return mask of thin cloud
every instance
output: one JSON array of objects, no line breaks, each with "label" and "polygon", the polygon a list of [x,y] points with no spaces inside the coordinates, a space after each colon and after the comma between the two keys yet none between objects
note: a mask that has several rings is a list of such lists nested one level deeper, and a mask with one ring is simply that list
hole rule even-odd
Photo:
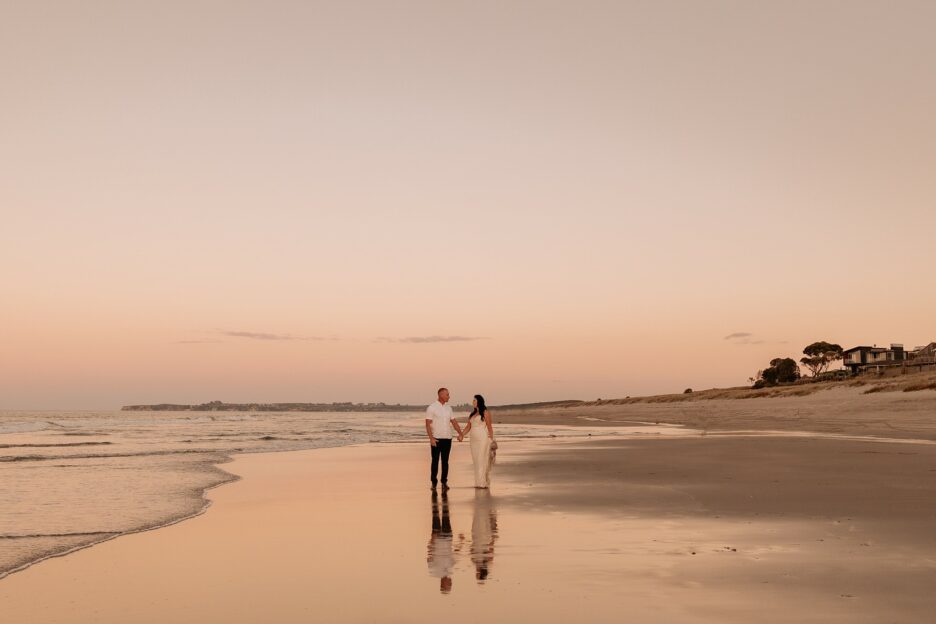
[{"label": "thin cloud", "polygon": [[289,334],[280,334],[264,332],[240,331],[223,331],[219,330],[219,334],[234,337],[265,341],[293,341],[316,340],[324,340],[324,338],[311,336],[296,336]]},{"label": "thin cloud", "polygon": [[754,335],[749,332],[735,332],[724,337],[724,340],[732,342],[733,344],[742,345],[754,345],[763,344],[765,340],[756,340],[752,339]]},{"label": "thin cloud", "polygon": [[466,336],[454,335],[443,336],[439,335],[434,335],[432,336],[420,336],[397,338],[381,337],[377,338],[376,342],[406,343],[413,344],[447,343],[456,342],[468,342],[489,339],[485,337]]}]

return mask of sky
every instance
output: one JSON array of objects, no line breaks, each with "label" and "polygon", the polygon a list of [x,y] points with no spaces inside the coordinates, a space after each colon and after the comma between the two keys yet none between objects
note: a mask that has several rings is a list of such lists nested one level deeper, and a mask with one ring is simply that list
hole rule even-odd
[{"label": "sky", "polygon": [[916,345],[936,340],[936,37],[936,3],[904,1],[523,2],[99,1],[5,0],[0,15],[0,409],[115,409],[125,404],[271,401],[428,403],[443,384],[460,403],[481,392],[490,404],[631,396],[743,384],[773,357],[798,357],[809,342]]}]

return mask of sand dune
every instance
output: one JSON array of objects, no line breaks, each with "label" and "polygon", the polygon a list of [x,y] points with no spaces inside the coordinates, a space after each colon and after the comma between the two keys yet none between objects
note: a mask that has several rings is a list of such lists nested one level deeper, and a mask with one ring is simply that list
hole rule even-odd
[{"label": "sand dune", "polygon": [[628,422],[672,423],[704,430],[762,430],[799,431],[936,440],[936,391],[928,389],[908,390],[927,386],[936,381],[936,375],[929,373],[895,378],[866,378],[845,382],[791,386],[761,391],[746,389],[715,390],[686,394],[613,400],[555,407],[497,410],[495,416],[500,422],[513,423],[585,424],[618,426]]}]

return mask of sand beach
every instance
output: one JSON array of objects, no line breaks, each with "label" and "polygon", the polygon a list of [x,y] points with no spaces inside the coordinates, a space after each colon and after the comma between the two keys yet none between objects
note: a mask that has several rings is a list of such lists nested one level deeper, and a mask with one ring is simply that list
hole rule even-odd
[{"label": "sand beach", "polygon": [[[861,429],[829,435],[747,433],[642,427],[639,433],[504,441],[499,454],[494,486],[489,493],[472,488],[468,446],[455,446],[451,489],[445,497],[429,492],[425,442],[376,443],[324,449],[238,455],[222,468],[240,479],[206,493],[212,504],[205,514],[164,528],[123,536],[68,555],[47,560],[0,580],[0,608],[9,620],[41,623],[330,621],[361,622],[483,622],[521,618],[541,621],[750,622],[929,622],[936,603],[930,588],[936,583],[936,444],[923,438],[861,439]],[[930,410],[936,393],[917,393],[918,409]],[[749,409],[771,410],[774,399],[741,402]],[[890,420],[898,427],[902,417],[893,405]],[[816,397],[798,397],[804,408]]]}]

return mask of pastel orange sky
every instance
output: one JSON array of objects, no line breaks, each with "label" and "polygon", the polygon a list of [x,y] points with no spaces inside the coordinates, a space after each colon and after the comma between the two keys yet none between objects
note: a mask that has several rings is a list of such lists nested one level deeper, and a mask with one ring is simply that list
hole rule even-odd
[{"label": "pastel orange sky", "polygon": [[228,401],[430,401],[437,386],[448,385],[458,403],[481,391],[491,403],[622,396],[741,384],[774,356],[796,356],[807,342],[923,344],[936,339],[936,37],[936,2],[129,2],[12,0],[0,7],[0,409],[109,409],[126,403]]}]

